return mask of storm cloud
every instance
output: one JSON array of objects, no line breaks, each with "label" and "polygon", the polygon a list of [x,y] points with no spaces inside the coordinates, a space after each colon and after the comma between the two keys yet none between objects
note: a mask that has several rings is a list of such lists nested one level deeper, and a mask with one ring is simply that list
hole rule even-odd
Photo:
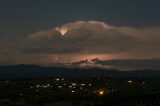
[{"label": "storm cloud", "polygon": [[[139,44],[141,44],[141,40],[135,37],[128,34],[123,33],[119,28],[112,26],[109,25],[105,23],[96,21],[76,21],[78,22],[69,23],[62,26],[44,31],[40,31],[29,36],[33,44],[31,49],[28,49],[28,52],[33,53],[38,53],[36,52],[43,53],[47,53],[47,47],[48,49],[48,53],[57,53],[61,54],[70,53],[76,53],[93,54],[97,54],[114,53],[127,51],[131,49],[136,47]],[[38,45],[39,46],[37,48],[36,45]],[[33,49],[33,48],[35,48],[37,49]],[[37,51],[34,50],[38,49],[37,50]],[[41,44],[44,43],[43,45]]]},{"label": "storm cloud", "polygon": [[[94,55],[94,57],[98,56],[97,58],[105,58],[105,54],[107,59],[124,58],[150,58],[159,57],[160,51],[160,41],[159,43],[160,35],[160,27],[140,27],[118,26],[113,26],[103,22],[95,21],[76,21],[59,26],[51,29],[41,30],[36,32],[29,35],[25,38],[18,38],[17,42],[12,43],[9,45],[5,43],[1,46],[1,61],[11,62],[15,63],[19,63],[23,62],[24,63],[44,64],[49,64],[55,62],[64,62],[81,60],[90,56]],[[8,46],[4,49],[4,45]],[[3,57],[9,57],[4,59]],[[102,57],[99,55],[103,55]]]}]

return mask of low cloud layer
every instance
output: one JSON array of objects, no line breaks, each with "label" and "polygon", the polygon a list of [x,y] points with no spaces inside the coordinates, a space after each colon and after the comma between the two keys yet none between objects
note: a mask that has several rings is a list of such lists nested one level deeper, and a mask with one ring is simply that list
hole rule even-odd
[{"label": "low cloud layer", "polygon": [[[58,62],[75,61],[83,59],[93,55],[96,57],[96,55],[103,59],[126,58],[149,58],[160,57],[160,41],[159,43],[160,35],[160,27],[147,27],[139,28],[124,26],[118,27],[107,24],[103,22],[93,21],[78,21],[76,22],[68,23],[58,27],[52,29],[42,30],[34,33],[30,35],[26,38],[19,38],[18,43],[17,42],[13,44],[9,45],[7,43],[3,43],[9,48],[5,51],[3,46],[1,46],[1,56],[3,56],[2,62],[5,61],[12,61],[16,63],[24,61],[24,63],[31,63],[44,64],[49,64],[54,62]],[[103,55],[102,57],[99,55]],[[79,58],[83,56],[83,58]]]}]

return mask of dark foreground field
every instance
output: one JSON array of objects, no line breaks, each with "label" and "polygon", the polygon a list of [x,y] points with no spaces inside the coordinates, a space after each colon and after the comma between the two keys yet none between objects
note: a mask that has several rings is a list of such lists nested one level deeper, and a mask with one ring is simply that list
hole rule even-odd
[{"label": "dark foreground field", "polygon": [[98,77],[86,78],[64,78],[60,77],[62,78],[55,78],[41,79],[43,78],[35,79],[19,79],[1,80],[0,83],[0,106],[160,106],[160,79],[152,78],[147,79],[139,78],[104,78]]}]

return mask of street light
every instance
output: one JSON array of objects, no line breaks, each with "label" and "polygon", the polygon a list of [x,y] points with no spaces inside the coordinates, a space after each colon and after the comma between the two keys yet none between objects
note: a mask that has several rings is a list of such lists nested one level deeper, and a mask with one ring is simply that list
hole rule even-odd
[{"label": "street light", "polygon": [[104,90],[100,90],[99,93],[100,96],[104,95]]}]

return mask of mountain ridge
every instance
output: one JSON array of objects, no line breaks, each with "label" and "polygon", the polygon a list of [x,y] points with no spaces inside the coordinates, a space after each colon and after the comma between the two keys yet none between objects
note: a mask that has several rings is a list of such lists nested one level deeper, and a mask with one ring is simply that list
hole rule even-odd
[{"label": "mountain ridge", "polygon": [[6,78],[30,78],[47,77],[96,77],[100,76],[107,77],[113,76],[111,77],[158,77],[159,79],[160,75],[160,70],[154,70],[150,69],[140,70],[124,71],[120,71],[111,69],[107,69],[93,68],[74,68],[56,67],[46,67],[35,65],[19,64],[21,65],[1,66],[0,69],[0,77],[1,79]]}]

